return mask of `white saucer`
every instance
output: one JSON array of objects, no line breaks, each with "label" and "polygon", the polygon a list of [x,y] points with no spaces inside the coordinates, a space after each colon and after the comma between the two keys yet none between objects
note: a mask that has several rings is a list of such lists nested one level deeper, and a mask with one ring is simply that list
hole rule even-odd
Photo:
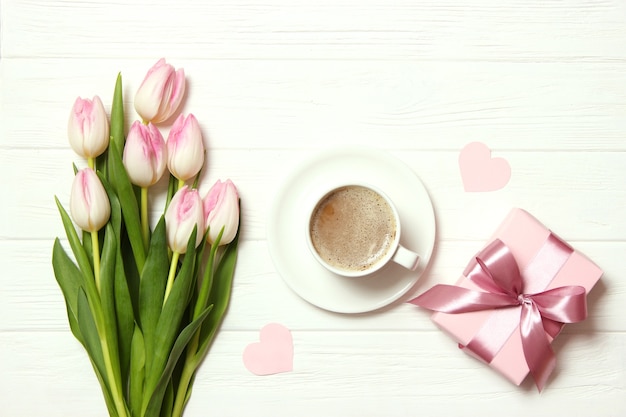
[{"label": "white saucer", "polygon": [[[401,161],[381,150],[359,147],[348,147],[321,152],[298,167],[280,186],[270,209],[267,227],[267,235],[270,253],[278,272],[287,285],[304,300],[323,309],[340,313],[361,313],[375,310],[390,304],[409,291],[418,280],[430,260],[435,240],[435,219],[431,200],[425,187],[413,171]],[[308,221],[305,206],[308,194],[322,184],[326,179],[367,182],[385,191],[397,207],[401,222],[401,243],[406,247],[419,253],[421,257],[417,271],[410,271],[398,265],[391,263],[372,275],[358,278],[348,278],[333,274],[320,265],[310,252],[305,239],[306,225]]]}]

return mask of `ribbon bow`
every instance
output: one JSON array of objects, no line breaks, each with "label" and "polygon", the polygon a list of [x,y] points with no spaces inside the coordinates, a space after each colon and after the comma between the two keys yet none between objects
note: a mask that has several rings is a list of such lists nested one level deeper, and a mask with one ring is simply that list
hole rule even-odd
[{"label": "ribbon bow", "polygon": [[[555,337],[564,323],[572,323],[584,320],[587,314],[585,288],[581,286],[563,286],[532,294],[524,294],[523,289],[524,284],[516,261],[509,248],[501,241],[496,239],[477,255],[467,267],[465,275],[485,292],[451,285],[438,284],[409,302],[427,309],[452,314],[476,311],[517,307],[521,308],[519,328],[525,360],[540,392],[555,367],[556,361],[548,336]],[[495,343],[490,337],[495,329],[481,329],[467,345],[461,347],[470,351],[488,363],[492,361],[502,347],[502,343]]]}]

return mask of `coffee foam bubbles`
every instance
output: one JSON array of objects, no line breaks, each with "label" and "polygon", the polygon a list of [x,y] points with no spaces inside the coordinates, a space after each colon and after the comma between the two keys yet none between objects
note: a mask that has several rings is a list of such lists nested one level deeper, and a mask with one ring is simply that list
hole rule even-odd
[{"label": "coffee foam bubbles", "polygon": [[385,256],[393,244],[397,230],[393,211],[385,199],[373,190],[360,186],[347,186],[334,191],[328,195],[318,204],[311,218],[310,229],[312,243],[315,249],[323,260],[334,267],[345,270],[358,271],[366,270],[379,261]]}]

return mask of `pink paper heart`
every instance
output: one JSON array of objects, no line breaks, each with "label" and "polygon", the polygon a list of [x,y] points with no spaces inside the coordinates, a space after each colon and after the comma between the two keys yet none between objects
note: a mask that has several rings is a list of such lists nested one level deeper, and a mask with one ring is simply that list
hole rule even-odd
[{"label": "pink paper heart", "polygon": [[459,157],[459,165],[464,186],[465,191],[470,192],[475,192],[494,191],[503,188],[509,181],[511,174],[511,169],[509,164],[504,158],[491,158],[491,151],[485,144],[478,142],[472,142],[465,146],[461,151]]},{"label": "pink paper heart", "polygon": [[249,344],[245,349],[243,355],[243,361],[246,368],[251,372],[257,375],[269,375],[279,373],[293,371],[293,342],[291,332],[284,326],[276,323],[272,323],[263,327],[260,332],[259,342]]}]

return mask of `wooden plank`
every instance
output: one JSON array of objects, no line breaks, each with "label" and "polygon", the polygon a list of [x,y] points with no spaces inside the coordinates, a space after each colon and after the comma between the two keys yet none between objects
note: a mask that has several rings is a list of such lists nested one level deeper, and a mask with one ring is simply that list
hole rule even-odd
[{"label": "wooden plank", "polygon": [[[455,150],[472,141],[485,141],[495,148],[511,150],[626,150],[625,131],[626,62],[590,63],[585,62],[559,63],[459,62],[292,60],[264,61],[211,61],[168,57],[170,63],[186,70],[189,89],[183,111],[197,115],[211,148],[235,148],[244,150],[262,148],[302,148],[348,143],[406,149]],[[47,149],[67,146],[66,121],[75,98],[100,95],[108,110],[110,106],[115,78],[121,70],[124,84],[127,125],[137,119],[133,106],[134,94],[145,74],[158,57],[138,60],[113,58],[72,60],[70,66],[65,59],[14,59],[3,57],[0,66],[3,85],[7,86],[0,97],[2,146]],[[38,123],[30,122],[35,111]]]},{"label": "wooden plank", "polygon": [[[466,410],[465,415],[501,416],[504,409],[509,416],[553,415],[563,411],[563,399],[567,397],[567,406],[583,415],[623,415],[626,411],[623,393],[626,371],[623,360],[626,337],[623,333],[596,333],[592,338],[567,335],[561,337],[556,348],[558,359],[557,370],[540,396],[528,378],[521,387],[516,387],[482,364],[461,352],[439,332],[354,331],[348,339],[335,331],[294,331],[294,368],[292,372],[262,377],[252,375],[242,364],[242,353],[247,345],[258,340],[257,331],[221,332],[198,375],[186,416],[197,417],[213,414],[239,416],[253,412],[255,416],[296,416],[313,407],[326,416],[391,415],[411,415],[448,416],[458,410]],[[52,332],[22,332],[14,334],[0,333],[0,344],[12,360],[0,362],[2,372],[0,405],[6,415],[20,415],[26,404],[30,414],[52,416],[79,415],[87,417],[102,416],[103,403],[97,382],[81,346],[69,340],[67,334]]]},{"label": "wooden plank", "polygon": [[169,1],[138,0],[133,2],[103,3],[91,1],[79,1],[69,4],[64,1],[6,0],[3,4],[3,57],[65,57],[74,58],[107,57],[143,58],[163,55],[173,58],[232,59],[318,59],[433,60],[468,61],[485,60],[525,62],[622,61],[626,58],[624,16],[624,5],[618,1],[571,0],[567,2],[517,1],[434,1],[397,1],[392,4],[383,0],[262,1],[231,2],[227,1],[195,2],[191,0],[179,1],[174,9]]},{"label": "wooden plank", "polygon": [[[626,298],[623,258],[626,248],[626,103],[626,2],[613,0],[526,1],[514,0],[326,0],[166,1],[103,2],[99,0],[0,0],[0,89],[0,175],[4,180],[0,219],[0,262],[4,267],[0,280],[0,415],[102,416],[106,406],[86,355],[69,331],[62,296],[53,276],[50,258],[53,238],[64,233],[52,198],[56,194],[67,207],[73,162],[85,165],[72,154],[66,140],[66,120],[75,97],[100,95],[109,110],[115,75],[122,70],[127,120],[136,119],[131,100],[147,69],[161,56],[186,71],[190,88],[182,111],[198,116],[210,151],[202,191],[218,178],[231,177],[239,187],[244,204],[241,248],[231,306],[217,340],[197,379],[186,416],[297,416],[308,413],[329,416],[431,416],[626,415],[626,332],[623,309]],[[387,149],[420,176],[431,194],[437,216],[437,246],[429,271],[406,297],[380,311],[356,316],[325,312],[302,300],[285,285],[271,260],[265,228],[270,203],[280,182],[313,152],[331,146],[356,144]],[[559,361],[546,390],[538,395],[530,380],[517,388],[463,352],[429,320],[428,312],[403,302],[436,283],[452,283],[512,206],[525,208],[598,264],[606,273],[589,297],[589,319],[567,327],[554,344]],[[292,330],[295,348],[294,372],[266,377],[254,376],[243,367],[241,356],[246,345],[258,339],[258,329],[270,322],[282,323]],[[459,150],[473,140],[487,143],[495,156],[508,159],[513,174],[506,188],[490,193],[464,193],[458,167]],[[153,204],[161,206],[164,184],[159,184]]]}]

